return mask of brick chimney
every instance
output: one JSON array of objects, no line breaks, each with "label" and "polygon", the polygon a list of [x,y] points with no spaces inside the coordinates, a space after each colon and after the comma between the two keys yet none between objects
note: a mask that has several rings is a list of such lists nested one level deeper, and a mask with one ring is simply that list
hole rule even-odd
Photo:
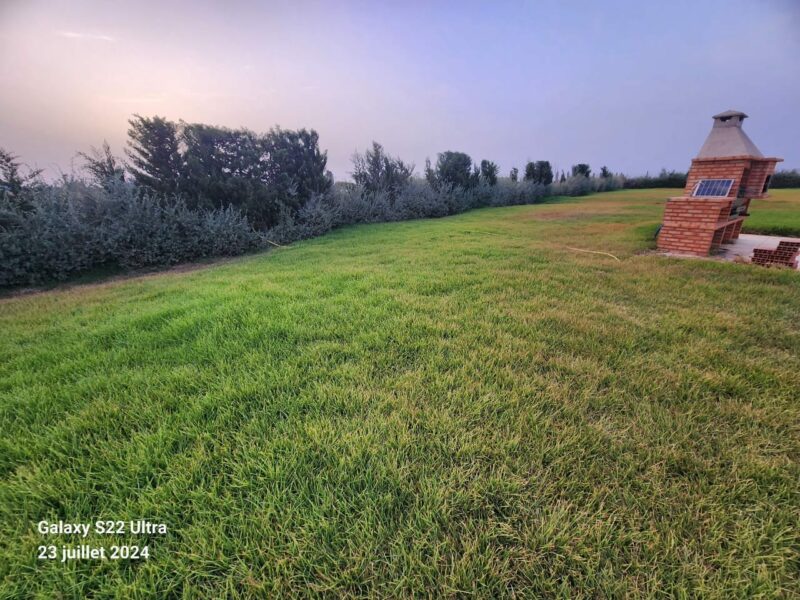
[{"label": "brick chimney", "polygon": [[729,110],[714,116],[712,129],[691,166],[683,196],[669,199],[666,205],[663,224],[658,237],[658,246],[661,250],[705,256],[721,244],[730,242],[738,238],[744,220],[748,213],[751,198],[766,198],[769,181],[780,158],[765,158],[741,127],[747,115],[739,111]]}]

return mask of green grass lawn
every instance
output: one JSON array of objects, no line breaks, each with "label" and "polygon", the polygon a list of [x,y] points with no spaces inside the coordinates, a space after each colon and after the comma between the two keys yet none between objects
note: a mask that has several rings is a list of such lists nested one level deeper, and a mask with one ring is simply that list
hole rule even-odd
[{"label": "green grass lawn", "polygon": [[[0,299],[0,597],[274,597],[300,596],[445,597],[798,597],[800,577],[800,273],[714,261],[682,260],[649,254],[668,190],[636,190],[533,206],[479,210],[446,219],[352,227],[278,250],[187,272],[171,273]],[[38,520],[140,519],[168,524],[168,535],[44,537],[35,530]],[[39,561],[39,544],[108,545],[126,540],[151,549],[147,561]],[[798,206],[798,193],[780,192],[753,207],[753,222],[765,206]],[[569,250],[565,247],[614,253],[619,259]]]},{"label": "green grass lawn", "polygon": [[769,191],[770,197],[764,200],[753,200],[750,209],[750,216],[745,220],[744,231],[748,233],[758,233],[770,235],[778,235],[800,237],[800,189],[777,189]]}]

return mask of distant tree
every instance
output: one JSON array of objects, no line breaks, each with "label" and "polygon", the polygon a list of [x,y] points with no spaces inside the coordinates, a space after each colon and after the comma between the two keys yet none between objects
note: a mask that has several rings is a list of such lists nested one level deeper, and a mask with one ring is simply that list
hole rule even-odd
[{"label": "distant tree", "polygon": [[477,171],[472,171],[472,161],[469,155],[461,152],[448,151],[438,154],[436,168],[430,168],[430,162],[426,160],[426,178],[434,188],[445,187],[459,187],[465,189],[473,187],[477,182]]},{"label": "distant tree", "polygon": [[18,208],[29,208],[21,196],[24,189],[38,181],[43,169],[27,169],[28,173],[22,173],[21,169],[23,165],[19,162],[17,156],[6,150],[0,147],[0,199],[7,199]]},{"label": "distant tree", "polygon": [[589,165],[584,163],[580,163],[572,166],[572,176],[578,176],[591,177],[591,169]]},{"label": "distant tree", "polygon": [[536,169],[536,164],[532,161],[528,161],[525,166],[524,176],[524,180],[534,182],[537,176]]},{"label": "distant tree", "polygon": [[606,166],[602,166],[601,168],[600,177],[605,179],[610,178],[612,174]]},{"label": "distant tree", "polygon": [[626,177],[624,180],[624,187],[631,189],[668,187],[677,188],[682,188],[686,186],[687,172],[669,171],[662,169],[658,176],[650,176],[648,172],[644,176],[632,177]]},{"label": "distant tree", "polygon": [[350,181],[335,181],[333,185],[333,189],[343,192],[351,193],[356,191],[357,187],[355,183]]},{"label": "distant tree", "polygon": [[426,157],[425,164],[424,173],[424,177],[428,184],[435,189],[437,188],[436,171],[432,167],[430,159]]},{"label": "distant tree", "polygon": [[566,176],[563,170],[561,172],[560,179],[560,183],[564,183],[566,180]]},{"label": "distant tree", "polygon": [[545,185],[550,185],[553,181],[553,170],[549,161],[536,161],[535,166],[535,182]]},{"label": "distant tree", "polygon": [[525,180],[535,183],[546,185],[552,184],[553,178],[553,170],[549,161],[531,161],[526,164],[525,171]]},{"label": "distant tree", "polygon": [[775,172],[771,178],[768,187],[777,189],[780,188],[800,188],[800,172],[796,168],[791,170],[783,170]]},{"label": "distant tree", "polygon": [[0,194],[5,195],[18,193],[23,184],[22,178],[19,172],[20,163],[17,161],[17,157],[4,149],[0,148]]},{"label": "distant tree", "polygon": [[482,160],[480,166],[480,179],[492,186],[496,185],[499,168],[494,162],[487,160]]},{"label": "distant tree", "polygon": [[124,167],[121,161],[111,152],[109,144],[104,140],[101,148],[91,147],[89,153],[79,152],[78,156],[82,158],[84,162],[83,169],[87,171],[94,182],[100,186],[107,186],[111,182],[125,180],[124,171]]},{"label": "distant tree", "polygon": [[399,159],[386,154],[381,144],[373,141],[371,150],[367,150],[363,154],[355,153],[352,158],[354,169],[352,173],[353,180],[368,192],[373,193],[385,191],[389,194],[391,198],[395,198],[398,192],[407,185],[413,174],[414,166],[406,163]]},{"label": "distant tree", "polygon": [[163,194],[174,194],[178,192],[182,163],[179,147],[178,128],[176,124],[161,117],[146,118],[136,114],[129,122],[127,155],[131,162],[129,169],[137,184]]},{"label": "distant tree", "polygon": [[317,131],[304,129],[294,130],[285,130],[276,126],[265,137],[264,149],[268,158],[266,162],[266,182],[272,197],[280,201],[291,210],[297,210],[314,195],[321,194],[329,190],[331,186],[331,180],[326,176],[327,152],[319,149],[319,137]]},{"label": "distant tree", "polygon": [[303,129],[295,131],[275,128],[265,134],[258,134],[246,129],[230,129],[202,124],[191,124],[182,122],[179,131],[182,164],[178,189],[190,207],[223,208],[230,204],[240,208],[257,228],[269,227],[276,224],[282,212],[296,213],[313,195],[323,193],[332,187],[332,179],[326,168],[327,156],[319,150],[317,133]]},{"label": "distant tree", "polygon": [[513,167],[510,171],[509,176],[511,181],[513,182],[517,182],[519,177],[519,170],[517,167]]},{"label": "distant tree", "polygon": [[223,208],[229,205],[237,206],[254,222],[262,223],[271,221],[279,212],[279,207],[273,206],[274,202],[269,196],[267,185],[267,154],[265,148],[265,137],[244,129],[235,130],[203,124],[181,122],[179,128],[182,167],[178,190],[191,208]]}]

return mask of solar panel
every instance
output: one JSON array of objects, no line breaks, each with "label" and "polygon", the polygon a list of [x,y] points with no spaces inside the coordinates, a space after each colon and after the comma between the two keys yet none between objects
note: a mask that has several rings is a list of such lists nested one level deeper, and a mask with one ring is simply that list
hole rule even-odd
[{"label": "solar panel", "polygon": [[705,179],[700,181],[696,184],[692,196],[715,197],[726,197],[728,194],[733,183],[733,179]]}]

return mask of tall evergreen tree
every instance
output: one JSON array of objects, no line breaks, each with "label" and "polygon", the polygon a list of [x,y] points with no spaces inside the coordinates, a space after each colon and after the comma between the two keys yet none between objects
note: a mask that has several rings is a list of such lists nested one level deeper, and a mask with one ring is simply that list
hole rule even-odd
[{"label": "tall evergreen tree", "polygon": [[128,131],[129,140],[126,153],[130,160],[129,170],[137,184],[163,194],[176,194],[179,190],[182,162],[179,150],[178,129],[176,124],[162,117],[147,118],[136,114],[129,121],[130,127]]},{"label": "tall evergreen tree", "polygon": [[471,188],[478,183],[479,172],[477,168],[473,171],[471,157],[463,152],[448,151],[439,153],[435,169],[430,168],[430,162],[426,161],[426,177],[435,189],[441,186],[448,187],[459,187],[465,189]]},{"label": "tall evergreen tree", "polygon": [[313,130],[284,130],[276,126],[264,138],[264,148],[268,158],[266,162],[266,180],[271,196],[292,210],[298,209],[314,195],[326,192],[332,184],[326,174],[327,152],[319,150],[318,133]]},{"label": "tall evergreen tree", "polygon": [[585,163],[580,163],[572,166],[572,176],[578,176],[591,177],[591,169],[589,165]]},{"label": "tall evergreen tree", "polygon": [[497,175],[499,170],[498,166],[494,162],[487,160],[482,160],[480,166],[480,179],[492,186],[496,185],[497,181]]},{"label": "tall evergreen tree", "polygon": [[437,189],[438,184],[437,180],[436,173],[431,164],[430,158],[426,157],[425,164],[424,172],[424,176],[426,181],[432,188]]},{"label": "tall evergreen tree", "polygon": [[20,198],[20,194],[24,188],[37,181],[42,172],[42,169],[28,169],[28,172],[23,174],[21,164],[16,156],[10,152],[0,148],[0,199],[7,198],[22,208],[22,202]]},{"label": "tall evergreen tree", "polygon": [[92,180],[98,185],[104,187],[114,182],[120,182],[125,180],[124,167],[121,161],[112,153],[108,142],[104,140],[101,148],[91,147],[90,152],[79,152],[78,156],[82,158],[84,162],[83,169],[88,172]]},{"label": "tall evergreen tree", "polygon": [[241,208],[253,222],[261,222],[265,212],[272,212],[264,204],[268,202],[265,171],[266,157],[263,137],[244,129],[235,130],[202,124],[190,124],[182,122],[180,126],[179,138],[181,142],[183,167],[179,187],[181,194],[191,207],[223,208],[230,204]]},{"label": "tall evergreen tree", "polygon": [[314,195],[328,190],[333,183],[326,167],[326,153],[319,151],[317,132],[304,130],[295,131],[276,128],[265,134],[257,134],[245,129],[230,129],[202,124],[181,123],[179,134],[182,151],[182,169],[179,190],[190,206],[223,208],[229,204],[240,207],[256,227],[268,227],[276,223],[282,210],[296,211]]},{"label": "tall evergreen tree", "polygon": [[525,166],[524,176],[524,180],[534,182],[537,176],[536,169],[536,164],[532,161],[528,161]]},{"label": "tall evergreen tree", "polygon": [[352,173],[353,180],[364,188],[368,193],[387,192],[392,199],[409,181],[413,175],[414,166],[386,153],[381,144],[373,141],[371,150],[367,150],[363,154],[355,153],[352,158],[354,169]]},{"label": "tall evergreen tree", "polygon": [[552,167],[549,161],[531,161],[526,164],[525,171],[525,180],[540,184],[547,185],[552,184],[554,176]]},{"label": "tall evergreen tree", "polygon": [[553,181],[553,170],[549,161],[536,161],[535,168],[535,182],[545,185],[550,185]]}]

